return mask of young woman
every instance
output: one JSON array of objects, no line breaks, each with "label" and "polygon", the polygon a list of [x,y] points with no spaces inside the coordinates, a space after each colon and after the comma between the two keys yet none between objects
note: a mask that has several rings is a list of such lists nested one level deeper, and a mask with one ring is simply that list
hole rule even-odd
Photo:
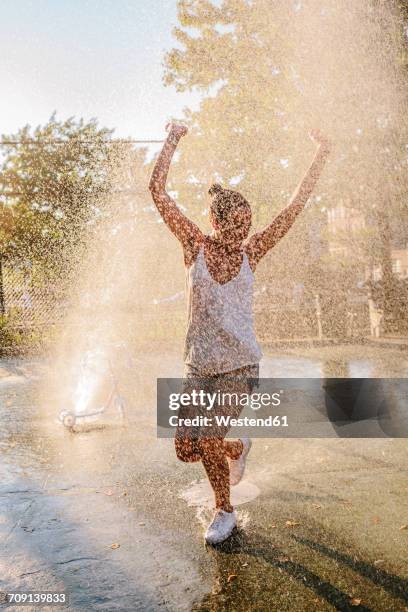
[{"label": "young woman", "polygon": [[[288,205],[267,227],[248,238],[251,225],[251,207],[241,194],[215,184],[208,190],[212,199],[210,207],[210,220],[213,230],[210,236],[204,235],[195,223],[186,217],[166,191],[166,181],[171,161],[179,141],[187,132],[187,127],[171,124],[168,128],[169,134],[155,165],[149,185],[153,199],[159,212],[166,224],[182,245],[186,269],[189,316],[185,348],[185,377],[189,379],[204,378],[213,390],[251,392],[253,382],[258,376],[261,353],[253,329],[252,305],[254,272],[259,261],[288,231],[305,205],[317,182],[329,153],[329,142],[317,131],[311,132],[311,138],[318,146],[312,163]],[[230,502],[230,484],[237,484],[243,476],[246,458],[251,446],[250,439],[232,441],[224,439],[228,429],[221,430],[214,436],[194,436],[179,427],[175,441],[177,457],[184,462],[201,461],[214,491],[216,511],[214,517],[205,534],[206,542],[216,545],[229,537],[236,525],[236,515]],[[240,413],[240,406],[233,406],[228,413],[235,417]]]}]

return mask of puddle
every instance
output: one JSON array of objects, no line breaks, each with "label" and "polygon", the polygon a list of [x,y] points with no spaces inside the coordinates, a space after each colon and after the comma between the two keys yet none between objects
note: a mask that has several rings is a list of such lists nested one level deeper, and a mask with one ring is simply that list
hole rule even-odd
[{"label": "puddle", "polygon": [[[188,488],[181,492],[179,496],[186,501],[188,506],[214,509],[214,498],[212,490],[208,480],[205,479],[200,481],[194,481]],[[246,480],[242,480],[237,486],[231,487],[231,502],[234,507],[247,503],[257,498],[260,493],[260,489],[254,484]]]},{"label": "puddle", "polygon": [[[196,516],[198,521],[204,530],[206,529],[213,516],[214,508],[214,496],[208,480],[204,479],[199,481],[195,481],[186,489],[181,492],[179,497],[187,502],[188,506],[196,508]],[[235,508],[256,499],[260,493],[260,489],[254,484],[247,480],[243,480],[237,485],[231,488],[231,503]],[[248,525],[250,521],[250,513],[240,508],[237,512],[237,524],[240,529],[245,529]]]}]

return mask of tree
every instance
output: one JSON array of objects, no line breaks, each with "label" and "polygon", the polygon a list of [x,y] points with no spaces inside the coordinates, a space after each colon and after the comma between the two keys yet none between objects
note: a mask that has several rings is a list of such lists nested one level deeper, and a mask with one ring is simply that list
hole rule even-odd
[{"label": "tree", "polygon": [[[384,270],[389,269],[389,237],[384,229],[402,227],[406,214],[407,181],[404,176],[408,138],[407,120],[406,73],[400,60],[404,42],[399,14],[387,2],[370,0],[350,4],[347,11],[335,0],[307,0],[291,3],[280,0],[224,0],[221,4],[205,0],[178,0],[179,26],[173,31],[179,45],[167,54],[165,82],[181,90],[199,90],[205,95],[198,112],[187,111],[184,118],[190,128],[190,136],[182,144],[180,159],[172,174],[172,183],[181,201],[198,220],[202,218],[207,188],[213,179],[234,185],[253,203],[255,225],[263,224],[284,205],[304,172],[313,150],[306,139],[310,127],[319,126],[334,140],[335,150],[307,210],[275,251],[274,262],[275,278],[296,278],[313,284],[308,263],[313,257],[313,240],[308,228],[321,222],[327,208],[336,207],[341,198],[344,205],[361,210],[367,218],[368,231],[363,236],[366,248],[359,251],[362,257],[356,261],[356,251],[350,251],[346,267],[356,280],[372,260],[382,262]],[[332,263],[333,279],[337,267],[343,279],[345,261]],[[338,291],[347,289],[336,285]]]},{"label": "tree", "polygon": [[1,217],[0,246],[3,257],[22,262],[27,261],[46,267],[49,273],[65,274],[75,251],[80,252],[83,245],[83,235],[88,224],[102,213],[104,199],[111,189],[111,169],[119,153],[118,147],[109,142],[112,131],[98,126],[95,119],[88,122],[71,118],[59,122],[54,114],[46,125],[32,129],[27,125],[15,134],[2,136],[3,161],[0,172],[0,213]]}]

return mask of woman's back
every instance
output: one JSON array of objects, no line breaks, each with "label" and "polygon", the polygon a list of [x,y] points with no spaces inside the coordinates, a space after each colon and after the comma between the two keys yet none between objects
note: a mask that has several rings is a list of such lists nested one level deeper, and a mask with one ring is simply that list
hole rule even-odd
[{"label": "woman's back", "polygon": [[206,257],[207,252],[204,241],[200,246],[196,259],[187,270],[186,284],[188,303],[188,323],[184,357],[186,364],[195,368],[202,374],[226,372],[259,362],[261,353],[253,328],[253,298],[254,276],[249,264],[247,254],[240,252],[241,264],[239,268],[233,267],[229,280],[221,283],[214,278],[207,264]]}]

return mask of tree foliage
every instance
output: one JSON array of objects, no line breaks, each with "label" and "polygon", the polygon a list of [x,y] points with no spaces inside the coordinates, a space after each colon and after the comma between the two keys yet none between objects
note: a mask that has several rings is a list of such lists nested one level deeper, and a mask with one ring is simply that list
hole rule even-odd
[{"label": "tree foliage", "polygon": [[62,270],[75,248],[79,251],[86,226],[101,214],[103,199],[111,190],[111,169],[117,150],[109,142],[112,132],[105,128],[99,128],[95,119],[87,122],[70,118],[65,121],[58,121],[54,113],[46,125],[32,129],[27,125],[15,134],[1,136],[3,141],[10,144],[1,144],[3,157],[0,173],[0,207],[1,221],[0,248],[2,255],[17,261],[28,261],[40,263],[50,269]]},{"label": "tree foliage", "polygon": [[366,248],[360,249],[361,261],[356,261],[356,252],[349,252],[348,268],[351,273],[362,272],[370,260],[383,258],[384,225],[406,237],[406,147],[408,143],[406,82],[401,54],[404,47],[405,30],[401,26],[402,13],[396,13],[388,3],[372,0],[354,3],[347,12],[336,0],[307,0],[291,3],[281,0],[225,0],[221,2],[197,0],[178,0],[179,26],[173,31],[178,44],[167,54],[165,82],[181,91],[199,89],[205,96],[198,112],[186,111],[184,119],[190,127],[190,134],[182,143],[180,159],[172,175],[172,185],[191,215],[201,222],[206,206],[206,192],[213,179],[235,186],[253,203],[255,225],[262,225],[284,206],[306,169],[314,150],[307,137],[309,129],[318,126],[330,136],[336,147],[307,210],[277,250],[274,262],[282,272],[307,275],[306,261],[312,259],[316,240],[308,229],[323,221],[326,209],[341,204],[364,212],[369,230],[362,237]]}]

